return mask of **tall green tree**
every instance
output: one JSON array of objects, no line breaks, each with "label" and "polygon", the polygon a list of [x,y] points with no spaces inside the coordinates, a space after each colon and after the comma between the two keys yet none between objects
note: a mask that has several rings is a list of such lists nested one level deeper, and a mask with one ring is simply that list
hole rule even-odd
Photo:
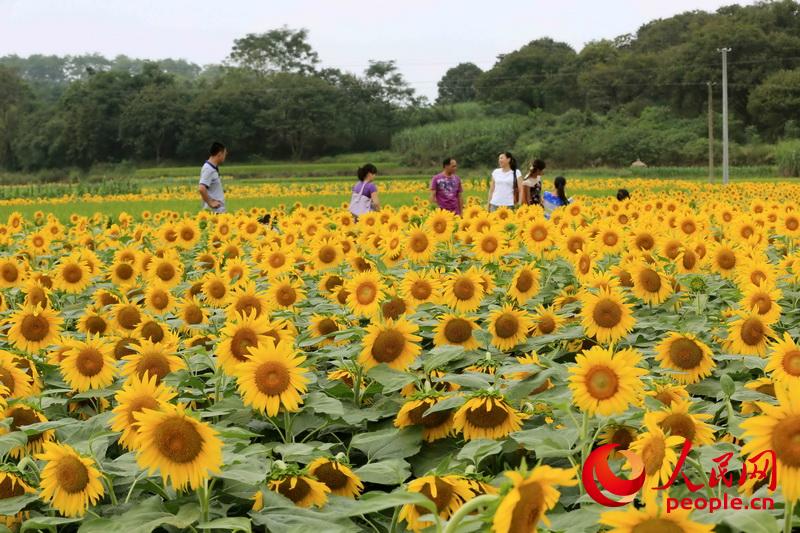
[{"label": "tall green tree", "polygon": [[447,70],[447,71],[437,85],[438,91],[437,104],[451,104],[471,101],[476,98],[475,82],[483,72],[478,66],[470,62],[466,62],[458,65]]},{"label": "tall green tree", "polygon": [[778,71],[770,75],[750,93],[748,103],[748,110],[754,121],[761,126],[766,133],[773,139],[779,137],[785,132],[785,123],[793,118],[796,122],[800,116],[800,69]]},{"label": "tall green tree", "polygon": [[259,34],[252,33],[234,41],[234,45],[228,59],[233,64],[240,67],[251,69],[262,74],[268,74],[282,72],[309,74],[314,72],[319,62],[318,55],[308,42],[308,31],[304,29],[294,30],[285,26]]}]

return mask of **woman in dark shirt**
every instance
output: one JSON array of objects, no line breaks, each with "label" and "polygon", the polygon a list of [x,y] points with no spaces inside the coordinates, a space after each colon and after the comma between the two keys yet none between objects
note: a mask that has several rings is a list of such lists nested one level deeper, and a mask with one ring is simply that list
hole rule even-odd
[{"label": "woman in dark shirt", "polygon": [[525,178],[521,183],[522,203],[529,205],[542,205],[541,196],[541,181],[546,165],[544,161],[539,159],[534,159],[529,166],[529,170]]}]

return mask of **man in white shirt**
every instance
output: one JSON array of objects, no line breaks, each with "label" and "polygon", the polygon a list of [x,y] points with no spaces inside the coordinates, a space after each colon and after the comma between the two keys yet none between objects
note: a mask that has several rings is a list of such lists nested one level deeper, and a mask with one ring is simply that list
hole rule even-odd
[{"label": "man in white shirt", "polygon": [[199,184],[199,193],[203,202],[203,208],[209,209],[215,213],[223,213],[226,211],[224,194],[219,171],[219,165],[224,162],[227,154],[225,146],[218,142],[214,142],[209,151],[209,157],[204,163],[201,169]]}]

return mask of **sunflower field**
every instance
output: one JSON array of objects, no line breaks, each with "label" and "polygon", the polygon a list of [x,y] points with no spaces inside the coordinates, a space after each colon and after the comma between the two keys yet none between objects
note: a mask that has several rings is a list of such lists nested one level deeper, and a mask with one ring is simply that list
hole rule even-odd
[{"label": "sunflower field", "polygon": [[[78,531],[82,533],[173,531],[467,532],[594,531],[634,532],[791,531],[800,491],[800,186],[787,183],[749,183],[664,190],[642,184],[628,202],[581,195],[547,219],[538,207],[488,212],[472,197],[462,217],[416,204],[366,214],[356,223],[345,209],[305,205],[214,215],[161,211],[148,216],[72,216],[67,222],[42,212],[28,218],[14,212],[0,228],[0,514],[0,531]],[[581,468],[591,450],[609,442],[617,445],[609,465],[623,480],[639,456],[645,486],[622,507],[596,504],[581,482]],[[775,506],[761,510],[666,509],[666,498],[731,496],[771,498]],[[744,464],[770,450],[777,460],[760,477],[740,475]],[[734,479],[718,479],[722,466]],[[272,224],[258,221],[268,211]]]}]

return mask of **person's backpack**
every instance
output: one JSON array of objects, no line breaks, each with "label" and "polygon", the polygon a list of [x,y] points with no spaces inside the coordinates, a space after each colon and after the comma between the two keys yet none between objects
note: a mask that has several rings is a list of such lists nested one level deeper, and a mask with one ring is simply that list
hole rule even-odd
[{"label": "person's backpack", "polygon": [[372,199],[363,195],[363,191],[367,183],[368,182],[364,181],[359,191],[353,191],[351,197],[349,206],[349,210],[354,216],[359,216],[370,211],[372,207]]}]

